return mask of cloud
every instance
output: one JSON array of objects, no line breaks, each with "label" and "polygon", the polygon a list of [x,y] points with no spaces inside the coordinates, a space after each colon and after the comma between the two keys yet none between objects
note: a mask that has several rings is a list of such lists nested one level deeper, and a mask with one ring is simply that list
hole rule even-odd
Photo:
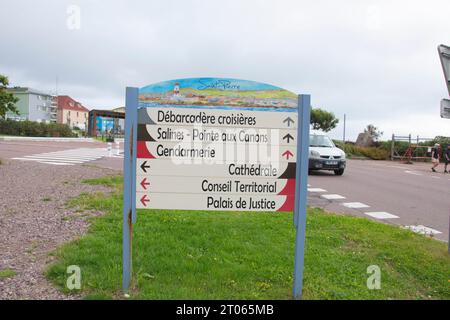
[{"label": "cloud", "polygon": [[[59,92],[70,95],[91,108],[105,108],[123,105],[125,86],[140,86],[175,78],[202,76],[233,77],[270,83],[300,93],[311,93],[313,104],[331,111],[341,118],[345,112],[348,119],[348,137],[353,139],[368,123],[373,123],[385,131],[409,130],[412,134],[429,135],[450,135],[448,121],[439,119],[439,103],[447,94],[436,49],[437,45],[448,40],[450,2],[446,1],[434,1],[424,5],[422,1],[394,2],[390,1],[348,1],[344,3],[332,1],[132,1],[60,1],[42,0],[31,6],[29,1],[2,2],[0,10],[0,34],[2,41],[0,56],[0,72],[8,74],[13,85],[27,85],[46,90],[54,90],[57,76]],[[67,27],[68,19],[74,18],[68,10],[71,5],[78,6],[80,13],[80,28],[72,30]],[[340,127],[330,133],[336,137],[342,136]]]}]

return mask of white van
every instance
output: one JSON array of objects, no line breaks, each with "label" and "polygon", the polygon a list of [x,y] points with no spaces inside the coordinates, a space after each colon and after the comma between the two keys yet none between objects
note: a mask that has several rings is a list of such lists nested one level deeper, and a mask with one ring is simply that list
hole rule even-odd
[{"label": "white van", "polygon": [[336,147],[332,140],[326,135],[322,133],[310,133],[309,158],[309,172],[316,170],[328,170],[333,171],[337,175],[343,175],[346,165],[346,156],[344,151]]}]

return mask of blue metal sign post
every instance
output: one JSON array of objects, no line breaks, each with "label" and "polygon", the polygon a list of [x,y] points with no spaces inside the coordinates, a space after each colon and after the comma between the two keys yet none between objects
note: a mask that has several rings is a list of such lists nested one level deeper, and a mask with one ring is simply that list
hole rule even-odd
[{"label": "blue metal sign post", "polygon": [[132,226],[136,221],[136,177],[137,123],[138,97],[138,88],[134,88],[126,87],[126,102],[125,133],[124,158],[124,178],[123,201],[123,257],[122,261],[123,265],[123,289],[124,293],[128,293],[131,281],[132,267]]},{"label": "blue metal sign post", "polygon": [[303,280],[304,258],[305,245],[306,225],[307,186],[308,172],[310,114],[310,95],[299,95],[298,100],[298,116],[297,137],[297,153],[296,176],[296,192],[295,197],[294,224],[296,228],[294,271],[294,284],[293,293],[294,299],[301,299],[302,295]]}]

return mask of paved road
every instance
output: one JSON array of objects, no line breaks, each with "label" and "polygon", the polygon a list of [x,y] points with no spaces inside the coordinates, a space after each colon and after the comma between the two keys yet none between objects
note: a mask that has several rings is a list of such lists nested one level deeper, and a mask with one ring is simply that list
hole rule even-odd
[{"label": "paved road", "polygon": [[[309,175],[309,181],[308,204],[324,208],[330,211],[352,214],[404,226],[422,226],[432,228],[424,230],[430,232],[439,231],[433,236],[448,241],[450,206],[450,174],[442,174],[443,167],[439,167],[440,173],[432,173],[428,164],[419,163],[410,165],[385,161],[371,161],[349,160],[347,169],[344,175],[340,177],[327,172],[319,172]],[[77,165],[85,163],[112,169],[122,170],[123,164],[123,159],[119,157],[108,157],[103,150],[107,147],[106,143],[96,142],[16,142],[0,141],[0,158],[8,159],[28,157],[36,160],[47,159],[40,162],[65,162]],[[325,199],[331,195],[345,197],[345,199]],[[367,205],[361,208],[349,208],[351,205]],[[97,149],[93,155],[89,148]],[[55,156],[54,161],[47,158]],[[119,148],[124,149],[122,143]],[[366,214],[375,215],[375,218]]]},{"label": "paved road", "polygon": [[[441,232],[434,237],[444,240],[448,240],[449,219],[450,211],[450,174],[443,174],[443,164],[439,168],[439,173],[432,173],[429,164],[419,163],[409,165],[396,162],[349,160],[347,169],[343,176],[339,177],[327,172],[312,173],[309,177],[310,191],[318,191],[313,188],[325,189],[325,192],[308,192],[308,204],[325,208],[330,211],[340,212],[369,217],[366,213],[385,212],[398,217],[396,218],[390,216],[386,219],[375,218],[375,220],[382,220],[387,222],[405,226],[415,226],[422,225]],[[370,207],[356,209],[345,207],[343,203],[359,202]],[[329,194],[337,194],[345,197],[345,199],[335,200],[328,200],[323,198]],[[381,218],[387,216],[382,214]]]}]

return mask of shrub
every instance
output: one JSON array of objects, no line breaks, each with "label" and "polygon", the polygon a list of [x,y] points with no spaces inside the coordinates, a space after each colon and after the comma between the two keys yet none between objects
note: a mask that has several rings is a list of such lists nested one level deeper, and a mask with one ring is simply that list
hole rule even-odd
[{"label": "shrub", "polygon": [[348,143],[344,144],[341,142],[335,142],[336,146],[340,148],[345,152],[347,156],[351,158],[352,156],[361,157],[366,157],[375,160],[384,160],[388,159],[390,154],[389,151],[382,147],[383,146],[377,147],[360,147],[353,144]]},{"label": "shrub", "polygon": [[42,123],[31,121],[16,121],[9,119],[6,120],[0,119],[0,134],[19,136],[42,137],[77,137],[72,131],[69,126],[64,124],[50,123]]}]

